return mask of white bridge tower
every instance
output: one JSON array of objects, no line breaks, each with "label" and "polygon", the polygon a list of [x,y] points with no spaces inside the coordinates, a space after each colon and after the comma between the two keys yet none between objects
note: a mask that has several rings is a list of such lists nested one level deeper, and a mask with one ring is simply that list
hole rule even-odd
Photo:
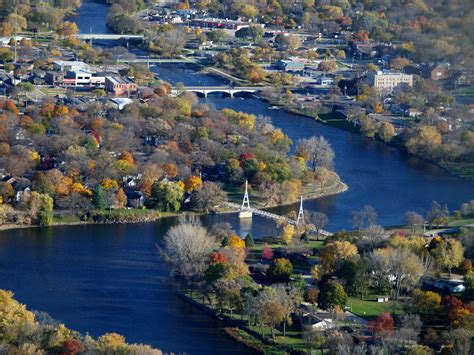
[{"label": "white bridge tower", "polygon": [[296,223],[297,226],[300,222],[304,223],[304,218],[303,201],[303,196],[301,196],[300,201],[300,206]]},{"label": "white bridge tower", "polygon": [[240,207],[239,218],[252,218],[253,214],[253,212],[250,206],[249,200],[248,187],[248,181],[246,181],[245,186],[245,192],[241,208]]}]

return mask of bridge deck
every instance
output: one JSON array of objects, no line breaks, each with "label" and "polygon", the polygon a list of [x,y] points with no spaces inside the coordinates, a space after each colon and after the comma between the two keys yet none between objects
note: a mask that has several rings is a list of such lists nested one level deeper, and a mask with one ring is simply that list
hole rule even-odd
[{"label": "bridge deck", "polygon": [[[290,219],[284,216],[265,211],[250,207],[248,210],[252,211],[255,214],[263,217],[268,218],[275,220],[283,220],[290,224],[295,225],[296,225],[296,221],[292,219]],[[235,208],[237,209],[236,213],[237,212],[241,210],[241,206],[238,204],[230,202],[225,202],[224,204],[230,207]],[[319,233],[323,236],[328,237],[332,235],[332,233],[328,231],[324,230],[319,230],[321,231]]]}]

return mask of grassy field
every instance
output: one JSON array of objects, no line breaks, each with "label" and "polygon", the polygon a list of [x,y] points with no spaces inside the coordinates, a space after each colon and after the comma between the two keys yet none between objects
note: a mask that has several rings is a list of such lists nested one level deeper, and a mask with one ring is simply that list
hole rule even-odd
[{"label": "grassy field", "polygon": [[80,218],[77,216],[54,216],[53,220],[53,224],[62,224],[77,223],[81,222]]},{"label": "grassy field", "polygon": [[470,219],[467,219],[457,220],[449,223],[448,225],[451,227],[459,227],[464,226],[470,224],[474,224],[474,218]]},{"label": "grassy field", "polygon": [[323,113],[318,116],[321,121],[336,128],[343,129],[352,132],[358,132],[359,130],[353,126],[350,122],[345,119],[341,118],[339,115],[332,113]]},{"label": "grassy field", "polygon": [[466,96],[474,96],[474,86],[469,86],[467,87],[463,87],[454,89],[449,92],[453,95]]},{"label": "grassy field", "polygon": [[348,305],[350,311],[354,314],[363,318],[371,318],[375,317],[384,312],[397,313],[401,311],[401,307],[399,303],[391,301],[381,303],[377,302],[376,296],[370,296],[363,300],[359,298],[353,297],[349,298]]},{"label": "grassy field", "polygon": [[465,178],[474,179],[474,163],[470,162],[464,162],[466,163],[460,162],[462,163],[450,163],[445,166],[448,170],[457,175]]}]

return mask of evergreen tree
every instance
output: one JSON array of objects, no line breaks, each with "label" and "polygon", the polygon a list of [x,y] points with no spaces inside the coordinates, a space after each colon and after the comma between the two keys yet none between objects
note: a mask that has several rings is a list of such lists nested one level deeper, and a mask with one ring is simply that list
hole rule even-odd
[{"label": "evergreen tree", "polygon": [[309,243],[309,237],[307,233],[305,232],[303,232],[300,238],[301,241],[305,243]]},{"label": "evergreen tree", "polygon": [[100,210],[105,210],[107,207],[107,199],[106,192],[102,186],[98,185],[94,190],[92,200],[95,207]]},{"label": "evergreen tree", "polygon": [[229,243],[229,240],[227,236],[225,236],[222,241],[221,243],[222,247],[226,247]]},{"label": "evergreen tree", "polygon": [[245,246],[248,247],[253,247],[255,244],[254,240],[251,234],[250,233],[248,234],[247,235],[245,239]]}]

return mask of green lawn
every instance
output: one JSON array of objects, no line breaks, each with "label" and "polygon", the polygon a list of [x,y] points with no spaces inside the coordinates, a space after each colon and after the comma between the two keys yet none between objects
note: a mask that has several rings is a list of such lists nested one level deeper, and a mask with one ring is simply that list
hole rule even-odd
[{"label": "green lawn", "polygon": [[448,226],[453,227],[459,227],[464,226],[470,224],[474,224],[474,218],[472,219],[467,219],[457,220],[449,223]]},{"label": "green lawn", "polygon": [[321,121],[336,128],[343,129],[352,132],[358,132],[359,130],[352,125],[349,121],[336,114],[332,113],[323,113],[318,116]]},{"label": "green lawn", "polygon": [[446,164],[446,168],[453,173],[462,177],[470,179],[474,179],[474,163],[472,162],[463,162],[459,163],[452,163]]},{"label": "green lawn", "polygon": [[401,307],[400,303],[394,302],[392,301],[380,303],[377,300],[376,296],[370,296],[363,300],[359,298],[354,297],[350,297],[348,303],[349,310],[356,315],[365,318],[371,318],[375,317],[384,312],[393,312],[398,313],[401,311]]},{"label": "green lawn", "polygon": [[77,223],[81,221],[79,217],[77,216],[54,216],[53,220],[53,224],[64,224],[73,223]]},{"label": "green lawn", "polygon": [[[250,249],[251,252],[261,252],[264,246],[269,246],[272,248],[277,248],[286,246],[285,244],[279,243],[257,243],[256,245],[251,248]],[[310,240],[309,243],[302,244],[306,247],[312,249],[321,249],[323,245],[323,241],[318,241]]]}]

